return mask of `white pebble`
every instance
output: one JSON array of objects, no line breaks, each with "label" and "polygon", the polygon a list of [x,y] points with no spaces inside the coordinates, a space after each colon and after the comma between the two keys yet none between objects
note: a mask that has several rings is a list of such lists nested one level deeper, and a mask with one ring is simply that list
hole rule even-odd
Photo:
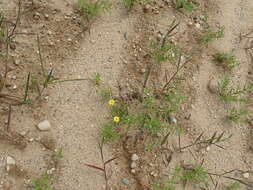
[{"label": "white pebble", "polygon": [[131,157],[132,162],[133,161],[135,161],[139,160],[139,156],[137,154],[133,154]]},{"label": "white pebble", "polygon": [[39,130],[43,131],[47,131],[51,129],[51,125],[49,121],[48,120],[44,120],[44,121],[38,124],[38,126]]},{"label": "white pebble", "polygon": [[243,177],[247,179],[248,177],[249,179],[249,173],[245,173],[244,172]]},{"label": "white pebble", "polygon": [[137,166],[138,165],[134,162],[132,162],[130,166],[132,169],[136,168]]}]

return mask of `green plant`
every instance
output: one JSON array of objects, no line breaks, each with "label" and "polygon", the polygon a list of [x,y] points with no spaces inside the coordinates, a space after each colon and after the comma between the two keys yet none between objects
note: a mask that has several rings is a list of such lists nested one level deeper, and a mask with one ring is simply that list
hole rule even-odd
[{"label": "green plant", "polygon": [[247,118],[246,118],[249,113],[247,109],[243,107],[242,108],[238,108],[238,109],[233,107],[233,108],[229,110],[229,112],[227,116],[227,119],[233,122],[238,123],[242,123],[247,121]]},{"label": "green plant", "polygon": [[237,66],[239,65],[239,63],[236,59],[234,54],[232,50],[231,52],[227,53],[216,53],[213,57],[215,61],[226,69],[231,70]]},{"label": "green plant", "polygon": [[201,185],[208,186],[208,173],[202,166],[198,165],[190,165],[188,166],[184,166],[175,168],[175,172],[173,173],[173,177],[174,176],[179,179],[179,181],[183,182],[184,187],[185,187],[187,183],[197,184]]},{"label": "green plant", "polygon": [[169,183],[165,182],[160,182],[156,184],[155,183],[155,188],[154,186],[155,190],[176,190],[175,186],[172,184],[171,185],[169,181]]},{"label": "green plant", "polygon": [[179,10],[191,12],[192,11],[198,6],[199,6],[199,3],[195,2],[197,1],[189,0],[174,0],[173,2],[176,9],[180,9]]},{"label": "green plant", "polygon": [[112,93],[110,89],[106,88],[102,88],[100,91],[100,96],[103,103],[107,102],[111,99],[112,95]]},{"label": "green plant", "polygon": [[102,126],[101,137],[102,135],[102,141],[103,143],[107,143],[118,139],[119,137],[119,135],[117,131],[116,130],[116,125],[112,124],[106,124]]},{"label": "green plant", "polygon": [[161,46],[161,44],[155,41],[151,41],[150,45],[152,49],[153,52],[151,57],[152,59],[155,63],[160,64],[165,61],[169,60],[171,64],[176,64],[177,60],[181,53],[181,48],[173,43],[174,42],[168,41],[170,42],[164,42]]},{"label": "green plant", "polygon": [[94,2],[87,0],[78,0],[77,3],[77,7],[81,13],[85,16],[85,18],[89,21],[95,17],[100,15],[103,12],[107,11],[111,8],[112,4],[110,2],[106,1],[94,1]]},{"label": "green plant", "polygon": [[240,188],[240,184],[237,182],[235,182],[223,188],[223,190],[239,190]]},{"label": "green plant", "polygon": [[221,27],[217,30],[219,31],[213,31],[213,29],[212,29],[208,26],[203,33],[200,41],[202,41],[200,42],[206,44],[216,39],[223,38],[224,36],[224,32],[225,28],[223,27]]},{"label": "green plant", "polygon": [[53,190],[53,188],[51,188],[49,184],[49,180],[48,175],[44,174],[41,178],[36,178],[38,179],[33,180],[34,188],[33,190]]},{"label": "green plant", "polygon": [[131,10],[136,3],[140,1],[138,0],[122,0],[123,3],[128,10]]},{"label": "green plant", "polygon": [[229,102],[233,101],[237,101],[246,102],[247,100],[247,98],[245,96],[247,93],[252,91],[253,89],[253,83],[251,84],[247,84],[243,86],[237,85],[237,87],[235,88],[230,85],[231,81],[231,79],[227,76],[226,76],[218,83],[219,95],[219,99],[222,101]]},{"label": "green plant", "polygon": [[100,86],[101,84],[101,75],[98,73],[94,73],[93,77],[92,75],[91,81],[95,84],[93,85]]}]

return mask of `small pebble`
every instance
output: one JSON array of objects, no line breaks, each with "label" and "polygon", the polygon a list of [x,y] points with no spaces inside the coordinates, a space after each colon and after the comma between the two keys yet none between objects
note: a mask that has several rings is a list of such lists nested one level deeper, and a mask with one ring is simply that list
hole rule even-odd
[{"label": "small pebble", "polygon": [[132,169],[136,168],[137,166],[138,165],[134,162],[132,162],[130,166]]},{"label": "small pebble", "polygon": [[139,160],[139,156],[137,154],[133,154],[131,157],[132,162],[133,161],[135,161]]},{"label": "small pebble", "polygon": [[210,151],[210,146],[208,146],[207,148],[206,146],[206,151]]},{"label": "small pebble", "polygon": [[245,173],[244,172],[243,177],[247,179],[248,177],[249,179],[249,173]]},{"label": "small pebble", "polygon": [[146,12],[148,12],[150,10],[151,6],[148,4],[147,3],[144,7],[143,11]]},{"label": "small pebble", "polygon": [[125,178],[123,178],[122,181],[125,185],[129,185],[130,183],[129,179]]},{"label": "small pebble", "polygon": [[142,68],[141,70],[142,71],[140,72],[144,74],[146,71],[146,69]]},{"label": "small pebble", "polygon": [[49,121],[47,120],[42,121],[44,122],[39,123],[37,127],[38,127],[39,130],[43,131],[47,131],[51,129],[51,125]]},{"label": "small pebble", "polygon": [[131,169],[131,173],[135,174],[136,172],[136,170],[135,169]]},{"label": "small pebble", "polygon": [[44,15],[47,20],[49,17],[49,16],[50,15],[46,14]]},{"label": "small pebble", "polygon": [[197,29],[200,29],[201,27],[202,26],[198,23],[195,24],[195,25]]},{"label": "small pebble", "polygon": [[14,166],[15,168],[16,162],[13,157],[9,156],[7,156],[6,161],[6,171],[9,172]]},{"label": "small pebble", "polygon": [[211,79],[208,83],[207,88],[208,86],[208,90],[212,93],[218,93],[219,91],[218,81],[214,79]]},{"label": "small pebble", "polygon": [[170,123],[175,124],[177,124],[177,119],[173,117],[170,117]]}]

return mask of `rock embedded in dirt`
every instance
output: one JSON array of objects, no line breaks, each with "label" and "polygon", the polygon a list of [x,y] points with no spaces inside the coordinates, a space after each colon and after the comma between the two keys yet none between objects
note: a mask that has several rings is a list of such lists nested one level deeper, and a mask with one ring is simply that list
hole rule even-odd
[{"label": "rock embedded in dirt", "polygon": [[125,185],[129,185],[130,183],[129,179],[125,178],[123,178],[122,181]]},{"label": "rock embedded in dirt", "polygon": [[14,158],[10,156],[7,156],[6,161],[6,171],[8,172],[14,168],[16,164],[16,162]]},{"label": "rock embedded in dirt", "polygon": [[38,127],[39,130],[43,131],[47,131],[51,129],[51,125],[49,121],[47,120],[42,121],[44,122],[39,123],[37,127]]},{"label": "rock embedded in dirt", "polygon": [[169,117],[169,120],[171,124],[177,124],[177,119],[174,117]]},{"label": "rock embedded in dirt", "polygon": [[139,156],[136,154],[132,154],[131,159],[132,161],[136,161],[139,160]]},{"label": "rock embedded in dirt", "polygon": [[244,172],[243,177],[247,179],[248,177],[249,179],[249,173],[245,173]]},{"label": "rock embedded in dirt", "polygon": [[202,26],[198,23],[195,24],[195,25],[197,29],[200,29],[201,27]]},{"label": "rock embedded in dirt", "polygon": [[130,165],[131,168],[133,169],[137,167],[137,164],[134,162],[133,161]]},{"label": "rock embedded in dirt", "polygon": [[209,86],[207,86],[209,91],[212,93],[218,93],[219,91],[218,81],[214,79],[210,79],[212,80],[209,80],[208,85]]},{"label": "rock embedded in dirt", "polygon": [[143,9],[143,10],[146,14],[150,9],[152,7],[148,4],[146,4]]}]

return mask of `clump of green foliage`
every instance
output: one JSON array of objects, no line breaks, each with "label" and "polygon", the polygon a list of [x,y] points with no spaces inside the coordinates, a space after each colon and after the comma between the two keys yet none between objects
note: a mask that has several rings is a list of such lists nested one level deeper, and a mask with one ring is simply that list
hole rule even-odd
[{"label": "clump of green foliage", "polygon": [[95,17],[99,16],[100,14],[109,10],[112,6],[112,4],[110,2],[102,0],[100,1],[96,1],[82,0],[78,0],[77,3],[77,7],[81,13],[85,16],[85,18],[89,21]]},{"label": "clump of green foliage", "polygon": [[205,29],[201,37],[201,41],[200,39],[201,43],[202,43],[206,44],[216,39],[223,38],[224,36],[224,32],[225,28],[223,27],[221,27],[217,30],[219,31],[215,31],[209,26],[208,25],[207,29]]},{"label": "clump of green foliage", "polygon": [[242,123],[247,122],[247,117],[249,113],[247,109],[243,107],[239,108],[232,107],[234,108],[230,109],[228,114],[227,117],[228,120],[236,123]]},{"label": "clump of green foliage", "polygon": [[199,3],[195,2],[197,1],[189,0],[174,0],[173,2],[176,9],[181,10],[187,12],[192,12],[198,5],[199,7]]},{"label": "clump of green foliage", "polygon": [[48,175],[44,174],[46,175],[44,175],[40,178],[38,178],[34,180],[33,181],[34,185],[34,189],[32,190],[53,190],[53,189],[49,184],[49,180]]},{"label": "clump of green foliage", "polygon": [[96,86],[100,86],[101,84],[101,80],[102,82],[101,78],[101,74],[97,73],[94,73],[91,79],[91,80],[94,84]]},{"label": "clump of green foliage", "polygon": [[150,45],[152,49],[153,52],[151,58],[155,63],[160,64],[165,61],[171,61],[169,62],[175,65],[179,57],[181,52],[181,48],[173,43],[174,42],[169,41],[165,43],[162,45],[159,43],[155,41],[151,41]]},{"label": "clump of green foliage", "polygon": [[208,184],[208,175],[207,171],[201,166],[199,165],[191,165],[193,166],[185,167],[178,167],[175,169],[175,173],[173,175],[179,178],[180,181],[184,182],[185,185],[188,182],[193,184],[197,184],[207,186]]},{"label": "clump of green foliage", "polygon": [[175,185],[182,184],[184,188],[186,187],[187,183],[194,184],[192,185],[197,185],[207,187],[208,185],[208,177],[209,177],[207,172],[202,166],[198,165],[192,165],[188,166],[176,167],[173,173],[172,174],[172,178],[167,181],[157,183],[155,186],[156,188],[154,189],[159,190],[174,190],[176,189]]},{"label": "clump of green foliage", "polygon": [[246,102],[247,100],[248,99],[244,96],[248,94],[247,93],[252,91],[253,89],[253,84],[247,84],[243,86],[237,85],[237,87],[232,87],[230,83],[231,83],[231,79],[227,76],[226,76],[218,83],[219,89],[219,99],[226,102],[231,102],[235,101]]},{"label": "clump of green foliage", "polygon": [[235,67],[239,65],[239,63],[235,57],[234,53],[232,52],[234,51],[232,51],[228,53],[222,52],[224,53],[217,53],[214,55],[213,56],[214,60],[220,65],[224,67],[226,69],[230,70],[230,71],[235,68]]},{"label": "clump of green foliage", "polygon": [[131,10],[135,4],[139,2],[141,0],[122,0],[123,3],[128,10]]},{"label": "clump of green foliage", "polygon": [[107,124],[106,124],[102,126],[102,132],[101,130],[102,139],[103,143],[106,143],[117,140],[119,137],[119,135],[117,131],[116,130],[116,125],[111,123]]},{"label": "clump of green foliage", "polygon": [[239,190],[240,188],[240,184],[237,182],[235,182],[223,188],[223,190]]}]

